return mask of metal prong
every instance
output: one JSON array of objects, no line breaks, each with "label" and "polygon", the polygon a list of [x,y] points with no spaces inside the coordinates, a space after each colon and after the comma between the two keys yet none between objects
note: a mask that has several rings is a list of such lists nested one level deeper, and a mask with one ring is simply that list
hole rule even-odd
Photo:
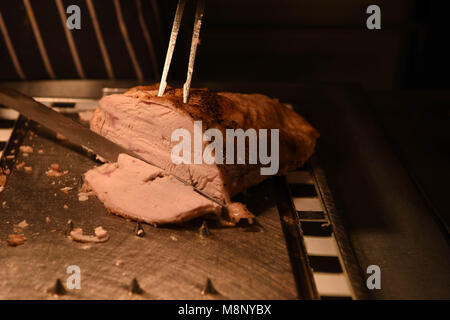
[{"label": "metal prong", "polygon": [[209,294],[214,295],[218,294],[218,292],[213,285],[211,279],[209,278],[207,278],[206,283],[202,291],[201,292],[202,295],[206,295]]},{"label": "metal prong", "polygon": [[203,15],[205,4],[205,0],[198,0],[196,9],[194,27],[191,45],[190,53],[189,62],[186,81],[183,87],[183,103],[187,103],[188,101],[190,85],[191,85],[193,71],[196,53],[199,42],[199,37],[201,26]]},{"label": "metal prong", "polygon": [[136,278],[133,278],[133,279],[129,287],[129,295],[134,294],[143,294],[144,292],[144,291],[140,286]]},{"label": "metal prong", "polygon": [[170,66],[179,30],[183,12],[185,6],[186,0],[179,0],[178,2],[174,20],[172,28],[171,35],[167,52],[164,67],[162,76],[159,87],[158,96],[163,96],[167,83],[166,81]]}]

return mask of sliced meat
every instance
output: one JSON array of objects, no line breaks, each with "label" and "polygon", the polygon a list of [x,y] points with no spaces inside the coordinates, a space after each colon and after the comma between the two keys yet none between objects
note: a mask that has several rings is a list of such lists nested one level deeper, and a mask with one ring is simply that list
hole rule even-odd
[{"label": "sliced meat", "polygon": [[180,182],[171,176],[165,175],[163,171],[142,161],[123,154],[119,156],[118,163],[106,164],[90,170],[85,174],[85,181],[88,187],[92,189],[108,210],[119,215],[136,220],[154,224],[159,224],[184,221],[208,213],[220,214],[221,210],[220,206],[197,193],[193,188]]}]

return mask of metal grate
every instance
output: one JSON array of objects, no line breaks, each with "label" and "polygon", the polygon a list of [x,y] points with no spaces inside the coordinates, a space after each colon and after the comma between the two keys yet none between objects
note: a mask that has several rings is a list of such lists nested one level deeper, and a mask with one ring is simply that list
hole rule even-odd
[{"label": "metal grate", "polygon": [[309,170],[300,170],[288,173],[286,177],[291,196],[292,201],[297,214],[301,235],[312,272],[314,281],[318,294],[321,299],[354,299],[355,297],[334,233],[332,225],[322,200],[318,193],[318,189],[312,174]]}]

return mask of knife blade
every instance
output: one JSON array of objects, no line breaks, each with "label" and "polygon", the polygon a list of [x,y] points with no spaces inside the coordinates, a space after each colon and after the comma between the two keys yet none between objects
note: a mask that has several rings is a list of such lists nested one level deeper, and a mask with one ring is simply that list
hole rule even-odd
[{"label": "knife blade", "polygon": [[120,154],[126,154],[145,162],[162,170],[167,174],[172,176],[184,184],[192,187],[196,192],[221,206],[226,208],[226,205],[221,201],[200,190],[183,179],[165,170],[156,164],[94,132],[80,124],[42,104],[30,97],[10,88],[0,87],[0,105],[16,110],[26,117],[37,122],[51,130],[62,135],[75,144],[85,147],[107,160],[111,162],[116,162]]}]

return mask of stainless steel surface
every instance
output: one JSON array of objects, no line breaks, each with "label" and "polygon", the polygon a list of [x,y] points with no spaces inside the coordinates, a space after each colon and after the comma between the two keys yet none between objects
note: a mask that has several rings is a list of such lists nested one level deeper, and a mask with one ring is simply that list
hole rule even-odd
[{"label": "stainless steel surface", "polygon": [[[242,223],[233,228],[222,226],[213,219],[207,221],[210,235],[202,237],[200,230],[203,219],[198,219],[179,225],[154,227],[146,224],[141,224],[146,234],[142,238],[135,235],[136,223],[109,213],[95,196],[83,202],[78,201],[78,181],[83,173],[98,164],[84,155],[74,151],[67,142],[57,140],[46,134],[43,128],[30,123],[28,127],[21,125],[16,131],[24,137],[15,136],[7,154],[14,148],[18,150],[20,145],[28,145],[44,150],[43,154],[31,153],[25,158],[21,152],[17,154],[18,162],[24,161],[33,168],[32,173],[26,173],[11,166],[11,173],[4,191],[0,193],[0,203],[6,202],[2,208],[0,222],[0,298],[7,299],[295,299],[299,297],[276,203],[273,196],[275,188],[270,180],[248,191],[245,202],[256,216],[257,224],[252,226]],[[82,228],[85,234],[92,234],[94,228],[100,226],[107,230],[110,238],[106,243],[86,244],[74,242],[65,236],[64,230],[69,219],[73,220],[73,226]],[[22,233],[28,238],[25,244],[17,247],[8,247],[5,240],[14,230],[14,225],[25,219],[29,225]],[[81,289],[67,290],[66,281],[70,275],[65,272],[70,265],[79,265],[81,273]],[[55,282],[57,278],[61,280],[68,294],[56,298],[46,292]],[[70,172],[66,175],[58,178],[46,177],[49,164],[58,162],[61,168]],[[129,295],[128,287],[134,277],[145,293]],[[201,294],[208,277],[219,294]],[[65,194],[60,189],[69,185],[74,189]]]},{"label": "stainless steel surface", "polygon": [[[25,116],[39,123],[57,133],[61,134],[75,144],[85,147],[109,161],[116,162],[120,154],[124,153],[150,164],[161,169],[183,183],[190,186],[192,185],[181,178],[166,171],[150,161],[141,157],[135,153],[120,146],[101,136],[78,123],[64,116],[29,97],[13,89],[5,88],[0,88],[0,104],[18,111]],[[215,198],[192,186],[195,191],[210,200],[226,208],[223,202]]]},{"label": "stainless steel surface", "polygon": [[[374,299],[448,299],[450,284],[448,274],[450,259],[448,252],[448,235],[444,234],[408,177],[407,173],[384,140],[386,136],[381,134],[366,102],[360,98],[364,93],[358,86],[329,84],[242,82],[198,82],[195,87],[207,87],[215,91],[229,91],[251,93],[260,92],[293,104],[321,133],[316,153],[322,174],[326,175],[330,191],[324,193],[327,207],[331,193],[337,211],[330,214],[336,236],[357,295]],[[13,228],[12,224],[31,217],[39,222],[47,213],[56,216],[54,224],[42,228],[30,229],[29,236],[36,230],[41,246],[29,241],[22,247],[7,248],[5,240],[0,242],[0,280],[2,295],[20,297],[20,287],[29,288],[21,292],[48,297],[42,290],[53,284],[56,276],[66,279],[65,267],[81,259],[86,268],[87,290],[77,294],[89,296],[89,292],[111,298],[126,292],[119,286],[128,284],[135,275],[144,289],[158,292],[161,287],[171,287],[176,295],[183,295],[183,284],[196,291],[196,284],[204,285],[204,276],[217,266],[223,270],[232,265],[232,278],[221,280],[242,297],[249,298],[263,295],[253,291],[263,288],[265,297],[274,294],[275,290],[285,290],[291,282],[287,278],[274,277],[252,261],[257,272],[245,273],[251,260],[257,259],[253,251],[271,257],[271,252],[281,252],[285,240],[276,238],[284,233],[271,233],[274,242],[260,241],[259,234],[241,232],[242,229],[225,229],[228,245],[234,245],[239,252],[230,257],[231,249],[226,251],[226,257],[211,249],[206,260],[197,261],[193,257],[199,252],[203,254],[201,243],[193,242],[193,246],[169,239],[171,230],[178,236],[178,228],[154,228],[155,236],[144,226],[146,232],[151,238],[133,240],[131,235],[117,233],[114,238],[126,239],[127,245],[116,242],[116,247],[93,247],[94,251],[84,250],[80,244],[76,251],[66,246],[69,241],[55,233],[47,234],[50,230],[63,228],[64,220],[81,210],[90,209],[77,218],[88,230],[107,221],[119,220],[112,229],[133,232],[135,224],[125,224],[121,218],[105,214],[102,204],[94,200],[84,204],[75,199],[67,212],[61,209],[65,201],[57,187],[51,189],[45,183],[47,178],[36,173],[34,166],[35,181],[25,180],[20,186],[14,185],[28,176],[23,172],[9,178],[5,189],[0,195],[0,202],[7,201],[6,207],[2,209],[0,228],[3,240]],[[32,96],[42,96],[101,98],[102,87],[130,87],[136,85],[135,81],[87,80],[65,80],[61,81],[25,81],[4,83]],[[72,157],[85,159],[70,165],[80,173],[96,164],[66,147],[59,149],[59,141],[45,148],[56,150],[44,162],[44,167],[52,161],[67,161]],[[379,265],[382,271],[382,290],[368,290],[365,282],[367,265]],[[410,118],[409,114],[399,114],[391,120],[398,130],[405,129],[404,120]],[[281,270],[280,263],[285,263],[284,257],[269,260],[265,268]],[[122,268],[114,266],[114,261],[128,250],[130,254]],[[263,201],[263,208],[267,205],[265,195],[257,193],[254,202]],[[179,266],[179,262],[194,271],[194,279]],[[59,253],[58,242],[64,245],[61,251],[65,258],[52,261]],[[42,196],[44,189],[51,195],[42,200],[33,198]],[[165,257],[159,255],[166,246],[171,246]],[[256,209],[257,216],[266,217],[266,211]],[[268,244],[277,247],[272,251],[263,247]],[[428,143],[432,137],[424,134],[423,139]],[[344,235],[348,240],[342,243],[338,240]],[[142,284],[139,271],[146,275]],[[185,229],[184,233],[194,233],[194,229]],[[159,250],[153,255],[148,252],[155,248]],[[223,245],[213,243],[218,251]],[[353,250],[355,259],[347,258]],[[434,152],[442,152],[443,148],[434,148]],[[219,290],[216,280],[212,277],[213,284]],[[60,193],[52,201],[53,193]],[[253,285],[261,279],[262,285]],[[173,276],[182,282],[172,281]],[[222,235],[217,233],[217,239],[222,239]],[[153,297],[166,296],[155,293]],[[73,258],[76,252],[81,258]],[[197,264],[190,268],[192,260]],[[444,143],[438,138],[435,143]],[[336,224],[337,215],[341,223]],[[246,246],[248,253],[240,246]],[[249,241],[255,235],[255,241]],[[229,242],[233,236],[235,242]]]}]

